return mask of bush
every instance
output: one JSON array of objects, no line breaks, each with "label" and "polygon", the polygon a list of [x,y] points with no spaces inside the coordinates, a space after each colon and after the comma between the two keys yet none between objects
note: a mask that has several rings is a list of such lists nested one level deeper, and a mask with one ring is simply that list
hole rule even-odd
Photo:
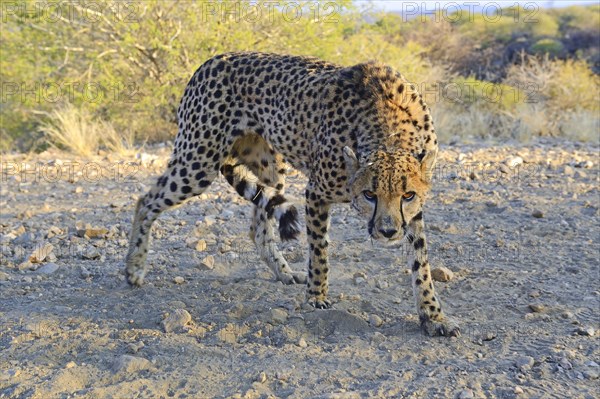
[{"label": "bush", "polygon": [[554,57],[558,56],[563,52],[564,48],[563,44],[559,41],[554,39],[541,39],[531,46],[530,52],[534,54],[539,55],[547,54]]},{"label": "bush", "polygon": [[48,139],[50,143],[79,155],[88,157],[96,153],[100,147],[102,145],[111,152],[123,155],[131,153],[133,149],[133,137],[129,135],[118,134],[116,130],[110,123],[93,118],[90,112],[83,108],[77,108],[71,105],[66,105],[52,112],[48,121],[41,124],[41,130]]}]

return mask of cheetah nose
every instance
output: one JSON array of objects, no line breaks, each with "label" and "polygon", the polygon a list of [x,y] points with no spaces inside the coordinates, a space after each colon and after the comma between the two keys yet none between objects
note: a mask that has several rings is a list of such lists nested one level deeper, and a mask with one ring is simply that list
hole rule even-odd
[{"label": "cheetah nose", "polygon": [[384,236],[387,238],[391,238],[393,236],[397,233],[397,230],[395,229],[379,229],[379,232]]}]

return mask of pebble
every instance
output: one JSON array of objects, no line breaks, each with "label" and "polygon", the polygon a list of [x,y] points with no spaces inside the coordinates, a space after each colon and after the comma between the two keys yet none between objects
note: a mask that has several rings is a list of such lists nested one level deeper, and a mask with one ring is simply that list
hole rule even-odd
[{"label": "pebble", "polygon": [[0,272],[0,281],[5,281],[9,280],[10,276],[9,274],[4,272]]},{"label": "pebble", "polygon": [[42,246],[40,246],[33,251],[29,258],[29,261],[33,263],[40,263],[47,259],[54,249],[53,245],[49,243],[47,243]]},{"label": "pebble", "polygon": [[77,364],[73,361],[69,361],[65,366],[66,369],[70,369],[76,366]]},{"label": "pebble", "polygon": [[376,287],[382,289],[387,289],[389,285],[387,281],[378,279],[377,281],[376,279]]},{"label": "pebble", "polygon": [[195,250],[201,252],[206,250],[207,246],[206,241],[203,239],[201,239],[196,243]]},{"label": "pebble", "polygon": [[567,176],[573,177],[575,173],[575,172],[574,168],[568,165],[566,165],[563,170],[564,175]]},{"label": "pebble", "polygon": [[460,391],[457,396],[460,399],[470,399],[474,398],[474,394],[472,390],[468,389],[463,389],[465,390]]},{"label": "pebble", "polygon": [[201,267],[207,270],[211,270],[215,268],[214,267],[215,261],[213,256],[212,255],[208,255],[203,259],[202,260],[200,264]]},{"label": "pebble", "polygon": [[591,337],[595,335],[595,329],[592,327],[581,327],[576,330],[576,334],[579,335],[585,336],[589,336]]},{"label": "pebble", "polygon": [[205,226],[209,227],[215,224],[216,220],[217,219],[213,216],[206,216],[203,221]]},{"label": "pebble", "polygon": [[165,332],[168,333],[180,330],[192,320],[191,315],[184,309],[176,309],[170,314],[162,321],[162,325]]},{"label": "pebble", "polygon": [[275,324],[282,324],[286,322],[288,317],[288,313],[285,309],[279,308],[273,308],[275,309],[271,309],[271,321]]},{"label": "pebble", "polygon": [[544,217],[544,213],[542,211],[538,210],[534,210],[532,213],[532,216],[536,218],[542,218]]},{"label": "pebble", "polygon": [[76,234],[80,237],[93,238],[101,238],[107,235],[109,231],[107,228],[101,227],[92,227],[88,225],[83,229],[78,229]]},{"label": "pebble", "polygon": [[353,280],[355,285],[359,285],[364,284],[367,280],[367,275],[363,272],[355,272],[353,276]]},{"label": "pebble", "polygon": [[174,283],[179,285],[184,283],[185,281],[185,279],[184,278],[180,276],[176,276],[173,280]]},{"label": "pebble", "polygon": [[85,267],[81,266],[80,269],[80,277],[84,279],[91,277],[91,274]]},{"label": "pebble", "polygon": [[304,338],[300,338],[298,342],[298,346],[302,348],[306,348],[308,345],[305,339]]},{"label": "pebble", "polygon": [[453,272],[449,269],[445,267],[440,267],[432,270],[431,273],[433,280],[440,282],[446,282],[452,280],[454,276]]},{"label": "pebble", "polygon": [[600,378],[600,371],[597,369],[589,368],[585,370],[582,373],[584,377],[591,380],[595,380]]},{"label": "pebble", "polygon": [[122,372],[128,374],[140,371],[146,370],[150,370],[154,368],[153,364],[147,359],[140,357],[128,355],[122,355],[116,359],[114,363],[112,368],[114,373],[118,373]]},{"label": "pebble", "polygon": [[49,275],[55,272],[59,269],[59,265],[58,265],[54,263],[48,263],[37,269],[37,273],[42,274]]},{"label": "pebble", "polygon": [[583,172],[585,171],[579,170],[577,172],[576,170],[575,177],[578,178],[587,178],[587,173]]},{"label": "pebble", "polygon": [[534,361],[533,357],[529,356],[523,356],[516,359],[515,364],[521,371],[525,371],[529,370],[533,367],[534,363]]},{"label": "pebble", "polygon": [[514,389],[514,393],[518,395],[524,393],[524,390],[519,386],[515,386]]},{"label": "pebble", "polygon": [[381,317],[375,314],[371,314],[369,317],[369,324],[372,326],[376,327],[380,327],[383,323],[383,321]]},{"label": "pebble", "polygon": [[267,378],[266,373],[261,371],[255,379],[257,382],[262,383],[266,382]]},{"label": "pebble", "polygon": [[91,260],[100,258],[101,255],[95,247],[89,247],[83,252],[82,256],[84,259],[88,259]]},{"label": "pebble", "polygon": [[523,159],[519,156],[514,156],[509,158],[505,161],[505,162],[508,167],[513,168],[514,168],[524,163]]},{"label": "pebble", "polygon": [[543,304],[533,303],[528,305],[530,309],[531,310],[536,313],[540,313],[545,311],[545,307]]},{"label": "pebble", "polygon": [[571,363],[569,362],[567,358],[561,358],[558,364],[562,369],[567,370],[571,370],[573,367]]},{"label": "pebble", "polygon": [[135,354],[136,353],[144,347],[145,347],[145,345],[143,341],[140,341],[136,343],[132,343],[128,345],[128,351]]}]

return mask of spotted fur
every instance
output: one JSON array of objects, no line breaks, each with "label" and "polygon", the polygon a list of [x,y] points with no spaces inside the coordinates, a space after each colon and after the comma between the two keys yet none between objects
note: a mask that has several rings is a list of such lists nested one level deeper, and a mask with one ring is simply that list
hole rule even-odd
[{"label": "spotted fur", "polygon": [[[418,312],[423,328],[430,334],[457,335],[459,328],[444,315],[430,275],[422,208],[430,187],[430,178],[437,152],[437,140],[429,109],[414,86],[390,67],[374,63],[343,67],[312,58],[256,53],[228,53],[211,58],[195,72],[186,88],[178,110],[179,131],[167,169],[150,191],[137,202],[126,268],[127,280],[134,285],[141,285],[146,273],[146,256],[151,225],[161,212],[203,192],[221,172],[238,193],[255,205],[251,233],[260,254],[278,279],[286,283],[306,283],[307,300],[317,308],[331,307],[328,291],[330,206],[335,203],[350,203],[368,219],[368,232],[373,238],[390,241],[406,238],[414,245],[415,259],[410,263]],[[285,162],[303,172],[309,180],[306,190],[306,228],[310,252],[307,275],[292,271],[278,249],[275,241],[274,225],[278,222],[280,238],[289,240],[298,234],[298,211],[284,196]]]}]

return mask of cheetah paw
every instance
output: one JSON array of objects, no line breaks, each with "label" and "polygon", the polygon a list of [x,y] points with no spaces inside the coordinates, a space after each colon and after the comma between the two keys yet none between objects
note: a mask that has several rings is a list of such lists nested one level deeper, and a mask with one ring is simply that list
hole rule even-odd
[{"label": "cheetah paw", "polygon": [[144,268],[137,267],[134,265],[128,265],[125,270],[126,278],[127,282],[132,286],[137,287],[141,286],[143,284],[146,271]]},{"label": "cheetah paw", "polygon": [[315,298],[317,297],[312,297],[307,300],[307,301],[310,305],[317,309],[328,309],[332,307],[332,303],[329,299],[325,297],[320,299]]},{"label": "cheetah paw", "polygon": [[305,284],[307,279],[306,274],[301,272],[293,272],[289,273],[282,273],[278,276],[278,280],[282,282],[287,285],[298,284]]},{"label": "cheetah paw", "polygon": [[444,317],[439,320],[432,320],[428,318],[421,318],[421,327],[425,333],[426,333],[430,336],[439,336],[458,337],[461,335],[460,328],[456,322],[452,318]]}]

